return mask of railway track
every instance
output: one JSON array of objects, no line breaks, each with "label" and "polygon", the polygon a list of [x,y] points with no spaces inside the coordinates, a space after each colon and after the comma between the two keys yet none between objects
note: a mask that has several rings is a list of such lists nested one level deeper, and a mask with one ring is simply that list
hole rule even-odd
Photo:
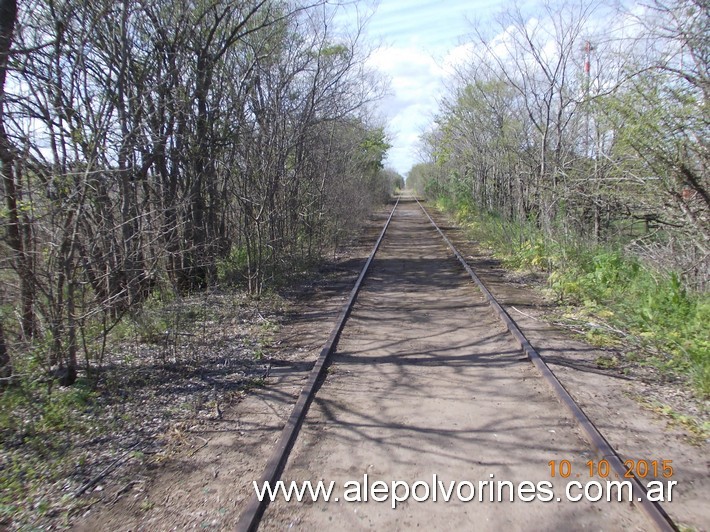
[{"label": "railway track", "polygon": [[[574,455],[579,461],[592,457],[595,464],[603,460],[619,479],[628,474],[623,461],[562,385],[508,313],[502,307],[418,200],[398,198],[303,388],[257,484],[276,483],[283,473],[320,386],[335,380],[337,388],[321,401],[313,427],[294,460],[305,461],[309,451],[330,438],[347,451],[365,442],[358,460],[353,460],[346,472],[331,464],[334,476],[356,474],[357,466],[382,451],[381,460],[401,461],[421,472],[425,468],[418,458],[430,457],[433,466],[452,469],[471,462],[470,454],[494,457],[478,464],[513,469],[515,461],[533,462],[504,447],[538,434],[540,427],[557,426],[568,432],[572,419],[592,449],[580,449],[573,435],[551,437],[546,455],[544,440],[535,447],[538,465],[565,463]],[[650,500],[642,483],[632,476],[633,495],[642,494],[634,501],[648,524],[659,530],[677,529],[659,503]],[[485,410],[476,397],[486,383],[499,380],[498,387],[490,386],[488,402],[499,389],[506,392],[519,385],[522,389],[508,399],[509,418],[496,420],[498,409]],[[269,503],[254,494],[235,527],[244,531],[257,529]],[[543,380],[567,413],[561,421],[548,414],[552,408],[536,381]],[[487,411],[457,429],[456,413],[444,414],[452,406]],[[396,335],[371,333],[371,324],[391,319],[403,325]],[[496,422],[507,439],[499,449],[510,463],[495,462],[501,458],[489,450],[491,435],[495,446],[500,442]],[[378,403],[363,406],[359,412],[346,398],[365,403],[374,395],[381,402],[382,416],[371,413]],[[478,301],[462,279],[464,269],[483,296]],[[353,385],[351,376],[355,370],[340,370],[341,366],[358,368],[358,374],[372,373]],[[394,285],[403,292],[401,304],[394,303],[390,293]],[[450,452],[440,453],[441,439],[453,441]],[[357,303],[361,312],[354,324],[347,323]],[[408,454],[399,453],[388,442],[397,439]],[[402,405],[422,401],[410,416]],[[444,258],[446,247],[460,263],[457,272],[449,256]],[[346,346],[338,346],[342,335],[353,328]],[[357,301],[364,284],[370,292],[364,302]],[[538,373],[522,366],[521,351]],[[422,285],[434,290],[434,295],[421,298]],[[367,516],[370,525],[381,526],[378,515]],[[522,508],[516,522],[531,523]],[[381,257],[376,256],[386,240],[390,249]],[[333,461],[325,454],[316,456],[315,463]],[[525,400],[532,391],[544,396],[535,401]],[[411,423],[419,416],[423,419],[446,418],[441,420]],[[423,436],[421,452],[412,440]],[[318,472],[311,470],[303,477],[316,479]],[[534,417],[540,419],[539,424],[520,422]],[[642,527],[631,519],[624,527]],[[483,380],[475,387],[468,384],[475,378]],[[280,517],[287,518],[288,507],[283,507]],[[523,383],[532,381],[530,390],[523,390]],[[388,240],[394,220],[399,224]],[[486,434],[479,439],[469,437],[476,433]],[[335,377],[331,377],[329,367],[333,362]],[[550,525],[542,515],[539,525]],[[400,396],[396,408],[388,405]],[[614,511],[629,512],[615,504]],[[435,231],[440,239],[437,244],[432,236]],[[557,430],[547,429],[547,438]],[[555,455],[560,460],[541,458]],[[335,426],[335,438],[328,434]],[[317,518],[309,526],[320,524]],[[375,271],[365,283],[375,264]]]}]

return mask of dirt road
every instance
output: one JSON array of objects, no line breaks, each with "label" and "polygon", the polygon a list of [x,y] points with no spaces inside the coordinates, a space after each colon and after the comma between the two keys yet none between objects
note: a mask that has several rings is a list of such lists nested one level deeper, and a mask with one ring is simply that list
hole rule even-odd
[{"label": "dirt road", "polygon": [[[339,502],[300,503],[277,500],[268,507],[259,529],[400,530],[418,527],[434,530],[625,530],[650,530],[639,510],[627,503],[556,502],[557,495],[564,499],[565,479],[551,478],[549,462],[571,461],[570,481],[589,482],[586,461],[596,460],[574,424],[483,301],[482,297],[415,203],[400,203],[342,336],[327,378],[315,398],[281,479],[336,482],[333,495]],[[188,418],[178,434],[185,439],[184,452],[148,462],[151,469],[121,468],[87,496],[89,508],[73,527],[77,530],[162,531],[196,529],[233,530],[254,492],[252,482],[258,479],[342,305],[388,214],[377,212],[348,252],[348,259],[336,267],[340,274],[290,298],[288,315],[264,360],[271,369],[263,387],[257,387],[225,410],[222,418],[194,426]],[[644,382],[616,369],[600,369],[594,360],[609,353],[570,338],[566,331],[554,329],[541,318],[550,308],[537,291],[514,279],[459,230],[446,231],[496,296],[506,306],[581,406],[625,460],[672,461],[676,492],[664,507],[684,530],[710,530],[708,442],[698,442],[674,421],[642,406],[637,397],[676,398],[678,393],[671,383]],[[390,499],[384,502],[345,502],[345,482],[404,481],[433,483],[434,473],[446,491],[451,483],[471,482],[476,489],[472,502],[445,501],[437,485],[438,502],[402,502],[392,511]],[[479,482],[492,480],[554,484],[553,501],[520,502],[478,502]],[[463,483],[464,499],[472,494]],[[423,485],[416,494],[424,499]]]},{"label": "dirt road", "polygon": [[[305,503],[276,501],[268,507],[260,527],[269,530],[295,527],[306,530],[373,528],[378,530],[429,529],[521,530],[580,529],[647,529],[647,522],[637,509],[627,503],[565,502],[564,489],[567,480],[591,481],[584,464],[594,456],[570,419],[483,301],[480,294],[414,202],[402,202],[398,208],[344,332],[326,379],[315,399],[282,477],[283,481],[335,481],[334,494],[340,501]],[[366,481],[371,485],[376,481],[426,482],[432,487],[435,474],[444,487],[467,480],[475,487],[474,500],[463,503],[455,495],[450,502],[408,500],[391,509],[392,502],[345,502],[345,489]],[[523,481],[552,483],[555,497],[549,502],[510,500],[504,490],[504,502],[489,502],[490,485],[479,486],[479,481],[512,481],[514,488]],[[549,461],[574,463],[570,479],[551,478]],[[467,483],[461,494],[467,499],[471,494]],[[426,487],[419,485],[418,496],[424,498]],[[478,491],[482,486],[485,499],[480,503]]]}]

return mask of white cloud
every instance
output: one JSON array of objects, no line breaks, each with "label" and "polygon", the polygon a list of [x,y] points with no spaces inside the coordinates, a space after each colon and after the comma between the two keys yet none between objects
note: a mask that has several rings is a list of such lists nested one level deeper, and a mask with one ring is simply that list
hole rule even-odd
[{"label": "white cloud", "polygon": [[420,133],[430,122],[436,110],[442,90],[442,80],[446,70],[432,56],[413,46],[390,46],[376,51],[369,60],[370,65],[387,74],[390,79],[391,95],[382,102],[381,110],[388,123],[387,130],[392,141],[393,146],[388,155],[387,164],[393,166],[400,174],[408,171],[416,157],[416,147]]},{"label": "white cloud", "polygon": [[[473,17],[485,21],[500,4],[498,0],[447,0],[443,2],[428,0],[379,0],[379,6],[375,11],[366,30],[367,35],[375,41],[390,43],[374,53],[369,64],[391,79],[391,95],[381,102],[380,114],[388,123],[387,129],[392,146],[387,162],[401,173],[406,173],[418,160],[419,135],[429,129],[450,77],[465,72],[466,65],[474,54],[485,56],[492,53],[504,61],[509,60],[515,31],[513,26],[501,27],[502,18],[477,26],[490,37],[488,52],[478,48],[470,21]],[[552,37],[555,28],[545,15],[543,5],[535,0],[522,0],[519,4],[524,14],[523,24],[541,45],[543,56],[554,59],[558,51]],[[609,33],[638,32],[640,27],[627,17],[619,17],[611,7],[602,5],[596,7],[588,23],[587,31],[593,33],[605,30]],[[522,56],[519,61],[534,61],[531,56]]]},{"label": "white cloud", "polygon": [[442,63],[442,67],[446,75],[449,76],[455,74],[462,67],[469,63],[477,44],[472,42],[468,42],[457,46],[449,50],[444,57]]},{"label": "white cloud", "polygon": [[379,5],[371,18],[366,31],[371,39],[389,44],[375,52],[369,60],[369,65],[380,71],[391,80],[391,96],[383,100],[380,107],[382,117],[388,121],[387,129],[392,146],[386,163],[404,175],[418,160],[419,135],[428,129],[437,110],[439,100],[444,92],[444,81],[470,52],[470,45],[462,45],[471,31],[469,16],[485,17],[496,5],[497,0],[448,0],[444,2],[434,2],[430,0],[380,0]]}]

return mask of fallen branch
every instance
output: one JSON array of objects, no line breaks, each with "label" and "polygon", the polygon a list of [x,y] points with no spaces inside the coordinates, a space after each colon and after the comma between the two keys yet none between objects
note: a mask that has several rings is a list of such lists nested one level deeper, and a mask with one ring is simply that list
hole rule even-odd
[{"label": "fallen branch", "polygon": [[144,481],[140,480],[132,480],[123,487],[117,491],[115,496],[113,500],[107,504],[113,505],[117,502],[122,495],[128,491],[135,485]]},{"label": "fallen branch", "polygon": [[74,498],[78,498],[89,489],[94,486],[108,475],[112,471],[125,460],[135,447],[137,447],[140,442],[136,442],[118,458],[110,464],[94,478],[75,491]]},{"label": "fallen branch", "polygon": [[521,311],[514,306],[511,305],[510,308],[523,315],[527,317],[536,321],[542,321],[537,318],[526,313]]},{"label": "fallen branch", "polygon": [[195,455],[196,453],[202,449],[207,446],[210,440],[208,440],[199,436],[195,436],[198,438],[204,441],[204,444],[190,452],[188,456],[191,457]]}]

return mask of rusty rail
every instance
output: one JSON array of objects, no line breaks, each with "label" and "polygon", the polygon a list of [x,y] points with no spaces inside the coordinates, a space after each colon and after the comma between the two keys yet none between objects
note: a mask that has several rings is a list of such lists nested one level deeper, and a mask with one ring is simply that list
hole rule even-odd
[{"label": "rusty rail", "polygon": [[[484,295],[490,306],[516,340],[530,361],[534,365],[551,388],[558,399],[568,410],[578,423],[588,441],[601,458],[606,459],[613,470],[620,478],[624,478],[628,471],[620,457],[554,374],[539,353],[530,343],[516,323],[508,314],[469,265],[464,258],[435,222],[420,202],[416,200],[424,213]],[[643,493],[634,503],[638,502],[642,511],[658,530],[662,532],[679,530],[658,502],[649,500],[646,489],[635,475],[631,480],[634,485],[633,493]]]},{"label": "rusty rail", "polygon": [[[377,251],[399,203],[399,196],[348,298],[342,308],[328,339],[324,344],[294,407],[269,458],[263,474],[258,482],[263,486],[265,482],[273,483],[277,482],[285,466],[301,426],[311,403],[316,393],[325,369],[351,311],[364,279]],[[261,500],[253,493],[248,505],[237,521],[235,529],[241,532],[251,532],[257,529],[262,516],[269,503],[267,496]]]}]

